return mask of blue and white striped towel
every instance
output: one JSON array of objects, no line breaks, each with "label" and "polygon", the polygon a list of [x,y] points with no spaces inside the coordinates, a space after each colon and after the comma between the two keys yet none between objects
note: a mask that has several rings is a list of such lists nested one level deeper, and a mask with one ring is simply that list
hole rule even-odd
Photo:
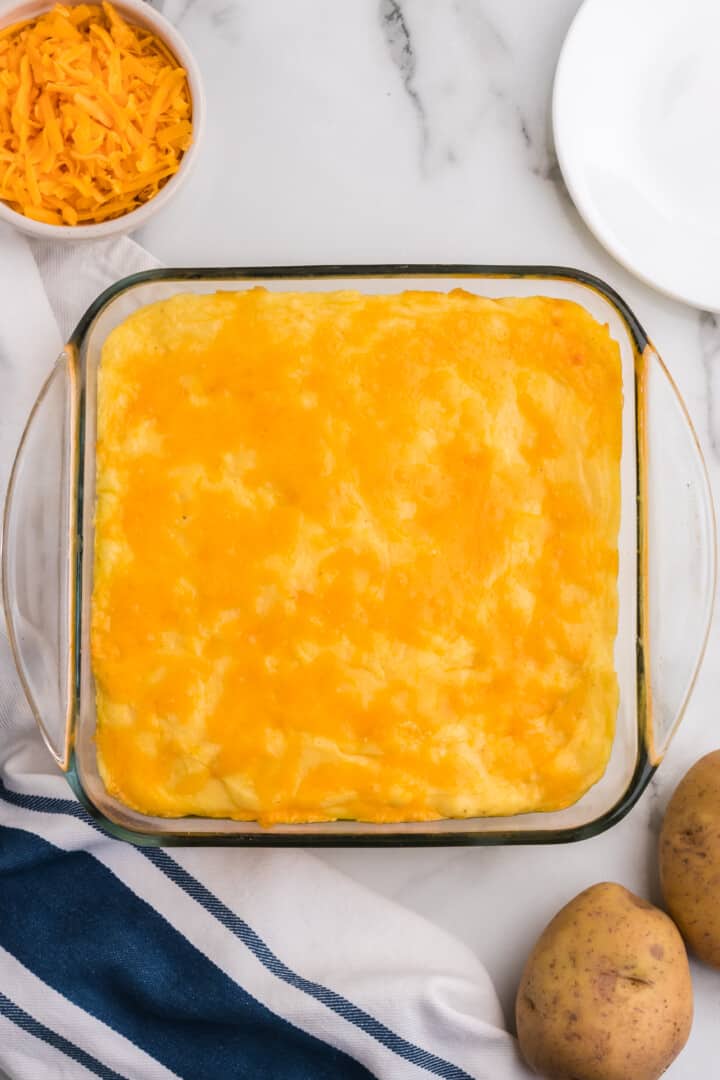
[{"label": "blue and white striped towel", "polygon": [[[434,1076],[455,1080],[528,1080],[514,1041],[505,1030],[497,998],[485,970],[464,946],[409,912],[361,888],[306,852],[205,849],[135,849],[103,834],[78,804],[42,746],[16,681],[5,637],[0,635],[0,1068],[13,1080],[80,1080],[87,1077],[135,1080],[236,1080],[353,1080],[372,1076],[397,1080]],[[90,300],[109,282],[154,262],[127,239],[74,248],[32,247],[20,236],[0,229],[0,387],[4,407],[0,436],[0,491],[4,491],[11,457],[25,417],[44,374],[72,324]]]}]

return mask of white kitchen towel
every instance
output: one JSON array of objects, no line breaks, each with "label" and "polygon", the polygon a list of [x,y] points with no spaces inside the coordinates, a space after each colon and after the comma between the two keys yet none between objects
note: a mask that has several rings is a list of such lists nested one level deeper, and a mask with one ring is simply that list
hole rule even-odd
[{"label": "white kitchen towel", "polygon": [[[156,1080],[177,1076],[195,1080],[352,1080],[372,1076],[394,1080],[434,1076],[457,1080],[525,1080],[530,1075],[520,1061],[515,1041],[504,1029],[500,1006],[485,969],[464,946],[417,916],[360,887],[304,851],[222,849],[136,848],[107,836],[78,803],[42,745],[18,685],[3,634],[0,645],[0,1067],[14,1080],[97,1077]],[[3,405],[0,488],[4,493],[12,453],[34,396],[74,322],[95,295],[113,281],[154,261],[128,239],[65,247],[33,243],[0,228],[0,389]]]}]

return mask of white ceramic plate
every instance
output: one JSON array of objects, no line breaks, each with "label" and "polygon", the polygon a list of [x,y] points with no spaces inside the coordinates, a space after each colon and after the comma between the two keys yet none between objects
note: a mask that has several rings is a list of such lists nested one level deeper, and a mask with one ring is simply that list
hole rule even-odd
[{"label": "white ceramic plate", "polygon": [[667,294],[704,309],[720,310],[720,0],[586,0],[571,26],[560,56],[554,84],[553,125],[558,159],[567,187],[580,213],[602,244],[628,269]]}]

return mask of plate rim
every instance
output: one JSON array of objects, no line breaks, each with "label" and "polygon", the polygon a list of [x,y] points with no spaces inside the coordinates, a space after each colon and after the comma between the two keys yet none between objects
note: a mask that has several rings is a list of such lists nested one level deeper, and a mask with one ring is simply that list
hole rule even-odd
[{"label": "plate rim", "polygon": [[601,245],[619,264],[636,278],[648,286],[673,300],[703,311],[714,313],[720,312],[720,284],[715,297],[702,297],[652,276],[636,264],[630,252],[615,241],[614,234],[608,232],[603,222],[607,220],[598,210],[595,201],[577,184],[572,165],[573,154],[567,151],[573,140],[562,133],[563,123],[561,115],[563,109],[564,85],[573,85],[567,74],[568,60],[575,46],[578,33],[582,31],[584,21],[590,18],[587,13],[595,14],[595,9],[607,8],[607,0],[583,0],[571,22],[562,44],[555,69],[551,101],[551,116],[554,147],[563,182],[578,213],[593,236]]}]

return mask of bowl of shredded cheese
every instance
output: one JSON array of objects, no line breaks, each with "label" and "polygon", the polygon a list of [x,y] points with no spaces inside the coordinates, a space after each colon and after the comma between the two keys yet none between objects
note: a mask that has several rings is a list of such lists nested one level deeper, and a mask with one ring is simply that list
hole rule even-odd
[{"label": "bowl of shredded cheese", "polygon": [[197,64],[184,41],[168,21],[142,0],[120,0],[98,3],[65,2],[52,4],[37,2],[0,3],[0,218],[29,234],[49,238],[90,239],[138,229],[178,191],[194,163],[204,123],[204,96]]}]

